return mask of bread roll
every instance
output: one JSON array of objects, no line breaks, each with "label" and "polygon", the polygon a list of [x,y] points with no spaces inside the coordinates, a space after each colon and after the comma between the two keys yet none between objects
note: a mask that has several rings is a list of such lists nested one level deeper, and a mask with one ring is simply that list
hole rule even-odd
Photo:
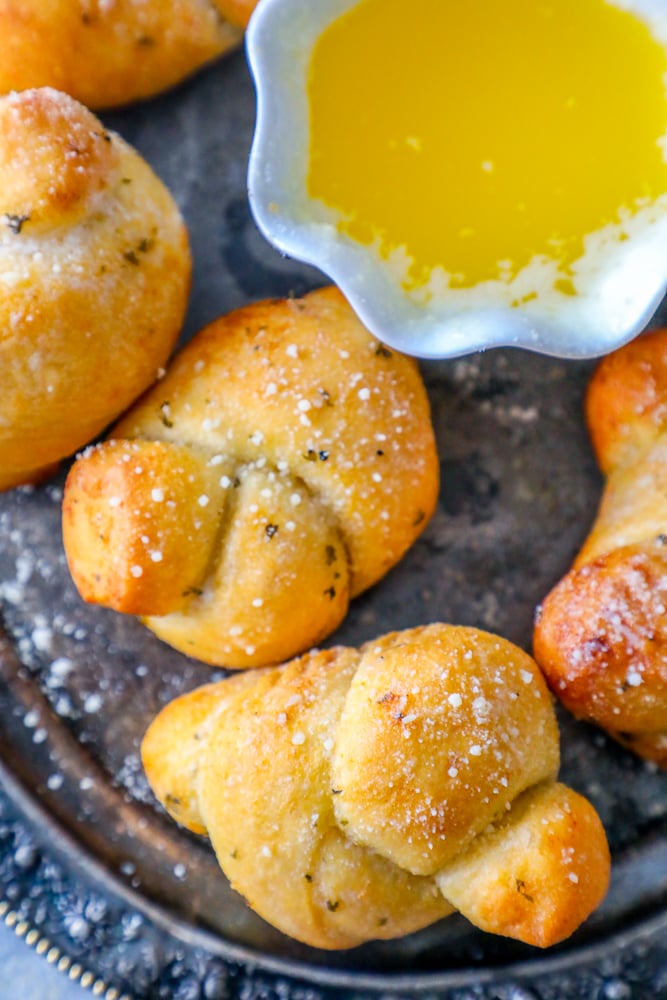
[{"label": "bread roll", "polygon": [[59,461],[96,436],[154,380],[168,357],[181,327],[189,289],[191,264],[185,227],[170,194],[138,154],[72,98],[48,88],[0,98],[0,307],[2,394],[0,398],[0,489],[38,480]]},{"label": "bread roll", "polygon": [[358,650],[343,647],[309,654],[282,667],[236,675],[185,695],[165,707],[148,729],[142,745],[142,762],[157,797],[177,821],[196,832],[208,832],[223,871],[255,911],[285,933],[320,948],[348,948],[374,938],[391,938],[414,931],[457,909],[483,930],[546,947],[570,935],[605,896],[609,876],[609,852],[599,817],[585,799],[556,781],[559,753],[556,720],[547,687],[531,658],[503,639],[469,628],[434,625],[386,635]]},{"label": "bread roll", "polygon": [[215,0],[216,5],[222,16],[228,20],[233,24],[243,28],[247,27],[251,15],[257,5],[258,0]]},{"label": "bread roll", "polygon": [[538,612],[534,642],[535,655],[556,694],[575,715],[596,723],[643,757],[667,765],[667,330],[648,333],[601,361],[588,390],[586,405],[587,419],[599,463],[607,479],[598,516],[571,570],[547,597]]},{"label": "bread roll", "polygon": [[179,82],[199,68],[240,43],[244,26],[257,0],[106,0],[0,0],[0,35],[3,49],[0,64],[0,93],[49,85],[64,91],[92,108],[101,109],[120,105],[153,95]]},{"label": "bread roll", "polygon": [[384,347],[364,328],[340,293],[331,287],[297,300],[263,302],[238,310],[206,327],[175,359],[166,376],[114,429],[111,440],[79,457],[65,486],[63,525],[65,548],[73,579],[84,599],[143,617],[158,636],[184,652],[212,664],[241,668],[278,662],[317,643],[340,623],[351,599],[386,573],[401,557],[426,525],[437,500],[439,469],[427,397],[415,362]]}]

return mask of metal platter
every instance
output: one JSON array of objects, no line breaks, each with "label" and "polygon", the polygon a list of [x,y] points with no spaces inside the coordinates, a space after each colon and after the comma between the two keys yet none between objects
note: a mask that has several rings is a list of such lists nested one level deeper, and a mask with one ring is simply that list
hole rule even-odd
[{"label": "metal platter", "polygon": [[[571,940],[547,953],[481,934],[457,916],[397,942],[371,944],[345,953],[323,953],[286,939],[253,915],[222,877],[208,844],[178,829],[155,804],[142,774],[138,754],[142,733],[159,708],[175,695],[211,679],[211,670],[167,648],[134,619],[82,604],[69,578],[61,543],[59,512],[66,467],[49,484],[0,494],[0,918],[12,924],[52,962],[100,996],[186,1000],[300,1000],[422,997],[429,1000],[550,1000],[563,997],[608,1000],[667,997],[667,777],[560,711],[564,780],[592,799],[606,826],[615,860],[612,887],[605,904]],[[408,556],[385,580],[355,602],[344,625],[328,642],[359,643],[385,631],[440,620],[486,627],[529,649],[534,608],[568,566],[594,515],[601,485],[583,425],[580,405],[592,363],[565,362],[511,350],[496,350],[454,361],[424,363],[441,460],[442,490],[436,516]],[[251,221],[245,190],[246,163],[253,127],[255,93],[241,51],[165,97],[104,118],[140,150],[174,192],[190,227],[195,263],[194,287],[184,338],[221,313],[257,298],[303,292],[326,282],[320,274],[282,258],[263,242]]]}]

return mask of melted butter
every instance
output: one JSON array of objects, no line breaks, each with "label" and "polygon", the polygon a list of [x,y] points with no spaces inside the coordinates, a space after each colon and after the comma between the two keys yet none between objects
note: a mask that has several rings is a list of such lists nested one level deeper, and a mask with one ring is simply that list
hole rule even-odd
[{"label": "melted butter", "polygon": [[[399,260],[403,286],[412,290],[428,285],[434,273],[444,273],[447,287],[465,289],[487,281],[509,282],[534,262],[551,262],[550,281],[557,292],[575,294],[573,265],[583,257],[588,236],[611,226],[616,243],[626,240],[634,217],[667,191],[667,53],[643,19],[605,0],[422,0],[362,0],[326,28],[315,44],[309,69],[310,141],[308,171],[308,193],[335,213],[337,228],[359,243],[375,245],[382,257]],[[523,283],[523,302],[535,297],[539,286]]]}]

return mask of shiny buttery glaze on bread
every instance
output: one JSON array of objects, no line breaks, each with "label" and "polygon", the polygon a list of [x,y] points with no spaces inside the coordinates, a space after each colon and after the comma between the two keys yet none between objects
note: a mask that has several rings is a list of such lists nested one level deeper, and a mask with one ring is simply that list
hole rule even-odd
[{"label": "shiny buttery glaze on bread", "polygon": [[350,599],[373,584],[401,558],[428,522],[437,500],[439,470],[427,396],[415,361],[382,346],[363,326],[337,289],[327,288],[300,299],[268,301],[237,310],[201,331],[174,360],[165,378],[124,417],[107,442],[84,453],[73,466],[65,488],[63,515],[64,544],[74,580],[84,599],[144,617],[156,634],[182,651],[210,663],[239,668],[277,663],[319,642],[342,621]]},{"label": "shiny buttery glaze on bread", "polygon": [[596,454],[607,479],[598,516],[570,572],[559,582],[538,611],[534,642],[535,655],[556,694],[575,715],[595,722],[640,755],[667,767],[667,330],[647,333],[601,361],[589,387],[586,404],[587,420]]},{"label": "shiny buttery glaze on bread", "polygon": [[191,263],[185,227],[171,195],[140,156],[115,134],[107,132],[95,116],[67,95],[46,88],[0,97],[0,370],[3,374],[0,401],[0,489],[36,480],[60,460],[94,438],[153,382],[171,351],[181,327],[189,291]]},{"label": "shiny buttery glaze on bread", "polygon": [[177,83],[208,62],[241,43],[242,33],[257,0],[101,0],[0,0],[0,37],[2,41],[2,58],[0,62],[0,93],[42,86],[50,86],[68,93],[90,107],[98,109],[116,106],[153,95]]},{"label": "shiny buttery glaze on bread", "polygon": [[142,745],[143,764],[156,795],[178,822],[211,838],[220,864],[233,885],[260,915],[289,935],[321,948],[347,948],[374,938],[390,938],[414,931],[457,909],[481,929],[545,947],[569,936],[605,896],[609,876],[609,851],[599,818],[587,800],[556,781],[559,759],[558,734],[551,698],[533,659],[505,640],[470,628],[434,625],[386,635],[357,649],[339,647],[309,654],[282,667],[244,673],[196,690],[167,705],[150,726]]}]

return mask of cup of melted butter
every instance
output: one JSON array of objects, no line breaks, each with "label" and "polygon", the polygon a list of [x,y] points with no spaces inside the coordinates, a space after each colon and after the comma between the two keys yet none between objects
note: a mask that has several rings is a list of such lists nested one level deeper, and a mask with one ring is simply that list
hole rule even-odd
[{"label": "cup of melted butter", "polygon": [[420,357],[452,357],[490,346],[513,345],[564,358],[601,355],[634,337],[650,320],[667,286],[667,2],[655,0],[410,0],[262,0],[253,16],[246,41],[259,107],[247,179],[251,208],[263,234],[285,254],[315,265],[340,287],[367,326],[388,345]]}]

